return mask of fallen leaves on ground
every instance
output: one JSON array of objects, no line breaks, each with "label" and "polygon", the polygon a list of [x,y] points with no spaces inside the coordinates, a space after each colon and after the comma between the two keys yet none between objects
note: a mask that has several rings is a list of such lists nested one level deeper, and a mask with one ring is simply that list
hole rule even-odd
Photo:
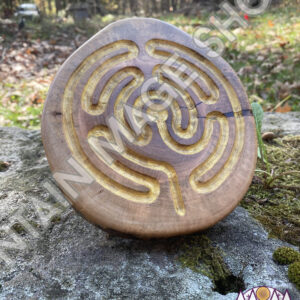
[{"label": "fallen leaves on ground", "polygon": [[[60,33],[48,40],[32,39],[28,39],[27,35],[22,32],[18,32],[16,26],[9,28],[15,37],[14,41],[8,44],[0,43],[0,126],[17,126],[25,128],[39,128],[43,104],[45,100],[48,89],[57,71],[62,64],[71,53],[84,42],[88,39],[80,34],[76,34],[75,39],[68,39],[67,36]],[[9,26],[13,24],[10,21]]]}]

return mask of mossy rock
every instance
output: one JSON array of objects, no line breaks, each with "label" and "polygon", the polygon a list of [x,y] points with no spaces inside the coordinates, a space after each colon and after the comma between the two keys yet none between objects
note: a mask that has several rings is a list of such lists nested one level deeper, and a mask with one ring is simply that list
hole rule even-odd
[{"label": "mossy rock", "polygon": [[290,281],[295,284],[295,285],[300,291],[300,261],[297,261],[290,265],[288,271],[288,276]]},{"label": "mossy rock", "polygon": [[300,157],[299,153],[300,143],[300,136],[287,136],[275,139],[265,144],[268,160],[273,173],[273,178],[276,178],[269,187],[265,185],[268,179],[266,172],[266,165],[259,159],[257,163],[257,171],[247,194],[241,204],[241,206],[247,209],[252,217],[256,218],[265,228],[268,232],[270,238],[277,238],[297,246],[300,244],[300,201],[298,201],[300,189]]},{"label": "mossy rock", "polygon": [[296,262],[300,262],[300,253],[297,251],[291,248],[287,247],[280,247],[274,251],[273,256],[274,261],[275,261],[280,264],[285,265],[290,264]]},{"label": "mossy rock", "polygon": [[215,281],[219,280],[226,277],[226,276],[230,275],[230,272],[225,264],[220,250],[212,245],[211,240],[207,236],[203,235],[193,235],[188,241],[183,244],[181,249],[182,253],[179,258],[179,260],[183,266],[191,269],[196,272],[199,272],[207,276]]},{"label": "mossy rock", "polygon": [[205,234],[194,234],[182,240],[180,248],[181,255],[179,256],[179,260],[183,267],[187,267],[196,272],[198,272],[212,279],[214,286],[214,290],[224,295],[233,292],[238,292],[245,289],[245,287],[243,279],[231,273],[223,258],[225,254],[220,248],[213,244],[213,243]]}]

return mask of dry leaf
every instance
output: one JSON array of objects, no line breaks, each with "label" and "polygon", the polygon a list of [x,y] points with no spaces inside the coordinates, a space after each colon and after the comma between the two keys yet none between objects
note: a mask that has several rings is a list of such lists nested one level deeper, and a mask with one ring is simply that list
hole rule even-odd
[{"label": "dry leaf", "polygon": [[285,105],[277,108],[276,111],[276,112],[283,113],[290,112],[292,108],[291,107],[287,102]]}]

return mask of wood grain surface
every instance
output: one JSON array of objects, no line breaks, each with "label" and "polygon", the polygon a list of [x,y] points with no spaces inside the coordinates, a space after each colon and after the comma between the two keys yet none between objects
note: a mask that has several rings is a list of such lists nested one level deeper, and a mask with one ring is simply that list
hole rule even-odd
[{"label": "wood grain surface", "polygon": [[75,209],[88,220],[104,228],[142,237],[165,237],[193,232],[210,227],[230,213],[238,204],[250,185],[256,162],[257,149],[254,119],[242,84],[230,66],[220,57],[209,57],[207,48],[198,46],[189,35],[173,26],[159,20],[143,18],[132,18],[113,23],[95,35],[68,58],[61,68],[50,88],[44,108],[42,124],[42,137],[50,167],[59,185]]}]

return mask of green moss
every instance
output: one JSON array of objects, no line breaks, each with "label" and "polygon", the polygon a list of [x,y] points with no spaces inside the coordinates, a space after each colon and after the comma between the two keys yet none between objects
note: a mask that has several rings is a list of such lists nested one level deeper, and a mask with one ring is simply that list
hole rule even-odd
[{"label": "green moss", "polygon": [[52,224],[53,223],[59,223],[61,220],[61,216],[59,215],[57,215],[55,216],[51,219]]},{"label": "green moss", "polygon": [[276,249],[273,254],[273,258],[277,263],[285,265],[293,263],[297,261],[300,261],[300,253],[293,249],[289,247],[281,247],[277,249]]},{"label": "green moss", "polygon": [[300,262],[295,262],[289,266],[288,272],[288,276],[290,281],[295,284],[295,285],[300,291]]},{"label": "green moss", "polygon": [[12,227],[18,234],[22,234],[21,235],[26,233],[26,231],[24,227],[20,224],[17,223],[13,225]]},{"label": "green moss", "polygon": [[181,262],[182,266],[187,267],[196,272],[199,272],[212,279],[215,286],[214,290],[224,295],[231,292],[238,292],[245,289],[245,286],[242,278],[237,277],[232,274],[226,265],[223,259],[223,254],[221,250],[213,245],[210,239],[204,235],[195,234],[190,236],[185,237],[181,240],[179,261]]},{"label": "green moss", "polygon": [[[266,174],[261,172],[256,172],[253,182],[247,194],[241,203],[242,206],[248,210],[253,217],[260,221],[269,233],[269,237],[275,237],[296,245],[300,245],[300,203],[299,199],[300,183],[300,177],[296,174],[283,176],[275,180],[269,188],[265,186],[266,179]],[[284,172],[296,171],[300,171],[300,136],[287,136],[283,138],[278,138],[270,143],[265,143],[268,159],[274,174],[278,175]],[[264,170],[264,164],[258,159],[257,169]]]},{"label": "green moss", "polygon": [[179,258],[179,260],[183,266],[191,269],[196,272],[200,272],[207,276],[215,281],[225,278],[231,274],[224,262],[221,253],[219,249],[213,246],[210,239],[204,235],[195,235],[191,237],[193,238],[187,240],[183,245],[181,249],[182,253]]}]

